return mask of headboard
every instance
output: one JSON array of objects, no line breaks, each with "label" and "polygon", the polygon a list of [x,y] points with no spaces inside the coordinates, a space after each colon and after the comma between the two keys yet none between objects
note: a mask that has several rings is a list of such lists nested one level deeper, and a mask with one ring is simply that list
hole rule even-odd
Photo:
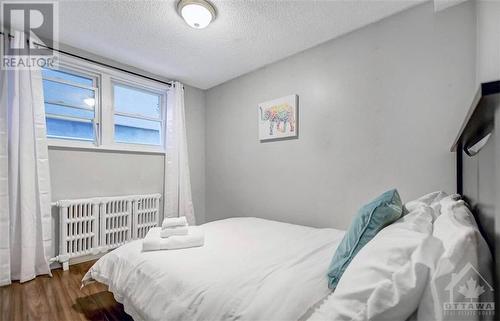
[{"label": "headboard", "polygon": [[452,147],[452,151],[456,151],[457,167],[457,193],[461,194],[471,206],[479,226],[493,253],[495,248],[495,207],[498,178],[494,164],[500,160],[496,155],[495,143],[500,141],[495,136],[495,116],[498,112],[498,106],[500,106],[500,81],[482,84],[476,94],[468,114]]},{"label": "headboard", "polygon": [[[496,214],[500,206],[500,130],[495,129],[495,123],[500,123],[500,81],[482,84],[475,96],[472,104],[453,145],[451,151],[456,153],[457,181],[457,193],[461,194],[470,205],[479,227],[490,248],[495,261],[494,271],[495,276],[495,288],[498,283],[498,276],[500,276],[500,263],[495,259],[500,248],[500,216]],[[494,295],[499,298],[497,290]]]}]

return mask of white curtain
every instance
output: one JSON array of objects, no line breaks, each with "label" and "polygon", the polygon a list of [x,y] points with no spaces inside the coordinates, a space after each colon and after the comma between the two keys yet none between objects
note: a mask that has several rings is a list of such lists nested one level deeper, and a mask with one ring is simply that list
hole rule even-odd
[{"label": "white curtain", "polygon": [[167,103],[166,137],[165,180],[164,217],[172,217],[185,216],[190,225],[195,225],[195,219],[191,193],[191,188],[187,146],[185,119],[184,98],[184,90],[183,85],[179,82],[175,82],[168,92]]},{"label": "white curtain", "polygon": [[[52,245],[51,234],[50,182],[42,80],[40,70],[35,68],[19,70],[3,70],[1,76],[1,90],[0,141],[1,145],[0,192],[0,285],[8,284],[13,280],[28,281],[41,274],[51,274],[45,253],[49,253]],[[20,48],[24,37],[17,31],[11,41],[17,42],[13,48]]]}]

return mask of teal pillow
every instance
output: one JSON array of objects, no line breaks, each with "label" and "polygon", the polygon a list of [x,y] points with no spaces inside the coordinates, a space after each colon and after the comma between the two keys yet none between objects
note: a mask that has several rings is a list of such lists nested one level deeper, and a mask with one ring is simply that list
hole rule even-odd
[{"label": "teal pillow", "polygon": [[334,289],[337,285],[342,275],[354,257],[361,249],[365,245],[382,229],[402,216],[402,210],[403,206],[399,194],[395,188],[382,194],[374,200],[362,207],[354,218],[342,241],[339,245],[333,257],[328,270],[328,278],[329,288]]}]

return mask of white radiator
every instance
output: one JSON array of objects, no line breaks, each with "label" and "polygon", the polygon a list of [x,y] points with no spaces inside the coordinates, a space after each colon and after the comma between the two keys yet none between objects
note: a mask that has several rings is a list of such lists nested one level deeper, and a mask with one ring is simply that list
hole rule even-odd
[{"label": "white radiator", "polygon": [[80,200],[66,200],[58,202],[60,219],[60,236],[59,253],[68,259],[74,257],[92,254],[98,245],[98,220],[99,214],[98,203],[93,199],[84,199]]},{"label": "white radiator", "polygon": [[[132,228],[132,204],[133,200],[126,198],[113,198],[103,200],[100,205],[101,234],[100,238],[101,242],[100,245],[107,250],[117,247],[131,240]],[[139,203],[139,200],[134,201]]]},{"label": "white radiator", "polygon": [[133,213],[133,239],[141,238],[145,237],[150,228],[157,226],[159,222],[159,198],[152,195],[153,196],[143,197],[133,205],[135,206]]},{"label": "white radiator", "polygon": [[133,239],[143,238],[152,227],[159,226],[159,214],[160,194],[150,194],[148,195],[136,195],[112,197],[105,197],[69,200],[61,200],[54,204],[59,207],[60,225],[60,240],[59,253],[57,260],[62,263],[64,271],[69,268],[69,259],[89,255],[94,255],[117,247]]}]

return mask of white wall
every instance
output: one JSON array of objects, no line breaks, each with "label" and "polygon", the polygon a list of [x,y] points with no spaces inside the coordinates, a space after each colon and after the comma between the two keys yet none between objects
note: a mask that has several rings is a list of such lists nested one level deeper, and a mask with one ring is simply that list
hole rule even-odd
[{"label": "white wall", "polygon": [[477,73],[478,83],[500,80],[500,1],[488,0],[477,0]]},{"label": "white wall", "polygon": [[[389,188],[398,187],[405,201],[437,189],[455,192],[455,168],[454,157],[449,148],[475,91],[475,45],[476,41],[475,6],[471,1],[435,14],[432,3],[427,3],[243,76],[211,89],[207,92],[206,185],[206,219],[212,220],[235,216],[255,216],[307,225],[346,228],[359,206]],[[261,144],[258,140],[257,103],[289,94],[298,94],[300,109],[300,139]]]}]

